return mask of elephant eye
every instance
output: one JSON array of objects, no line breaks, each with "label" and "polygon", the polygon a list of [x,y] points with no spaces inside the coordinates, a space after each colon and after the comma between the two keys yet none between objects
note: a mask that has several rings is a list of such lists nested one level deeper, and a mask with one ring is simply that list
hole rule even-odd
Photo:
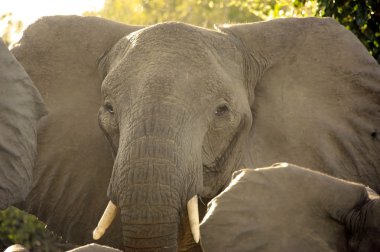
[{"label": "elephant eye", "polygon": [[111,113],[109,114],[114,114],[114,110],[112,105],[110,103],[106,103],[104,106],[107,112]]},{"label": "elephant eye", "polygon": [[229,107],[225,104],[218,106],[215,111],[214,114],[217,116],[223,116],[229,112]]}]

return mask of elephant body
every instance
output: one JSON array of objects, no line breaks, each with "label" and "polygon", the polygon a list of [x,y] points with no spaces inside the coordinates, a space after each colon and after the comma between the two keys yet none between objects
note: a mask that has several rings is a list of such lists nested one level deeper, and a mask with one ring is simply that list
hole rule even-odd
[{"label": "elephant body", "polygon": [[[205,204],[229,185],[233,172],[246,167],[254,168],[267,166],[277,162],[290,162],[343,179],[368,185],[379,194],[380,144],[378,133],[380,126],[380,67],[353,35],[331,19],[287,19],[241,25],[223,26],[214,31],[176,22],[163,23],[147,27],[131,26],[93,17],[58,16],[43,18],[27,29],[19,45],[12,52],[25,68],[45,100],[49,113],[41,122],[38,132],[38,156],[34,174],[33,188],[26,201],[26,210],[37,215],[52,229],[73,243],[84,244],[92,241],[91,233],[109,200],[118,206],[119,214],[100,242],[110,246],[132,250],[184,251],[202,249],[194,241],[196,237],[187,202],[195,196],[200,197],[200,211],[205,213]],[[318,204],[319,197],[314,197],[309,200]]]},{"label": "elephant body", "polygon": [[[204,251],[292,251],[377,251],[379,247],[379,239],[372,237],[366,240],[369,236],[378,235],[378,231],[374,232],[374,227],[379,225],[378,221],[370,216],[374,214],[378,215],[380,210],[380,203],[378,195],[371,195],[363,185],[345,181],[287,163],[279,163],[270,167],[255,169],[243,169],[234,173],[231,185],[211,201],[209,210],[202,222],[201,229],[203,235],[202,244]],[[363,222],[362,231],[356,230],[357,226],[353,225],[354,222]],[[366,215],[357,214],[360,212]]]},{"label": "elephant body", "polygon": [[25,199],[32,187],[33,169],[36,156],[37,142],[37,124],[40,118],[46,114],[46,110],[41,96],[36,88],[23,68],[9,51],[0,38],[0,105],[1,109],[0,114],[0,210],[4,209]]}]

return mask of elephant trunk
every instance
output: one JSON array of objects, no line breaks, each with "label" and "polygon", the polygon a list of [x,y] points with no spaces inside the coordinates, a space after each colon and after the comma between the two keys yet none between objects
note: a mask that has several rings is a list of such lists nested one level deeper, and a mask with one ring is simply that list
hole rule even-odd
[{"label": "elephant trunk", "polygon": [[181,178],[179,170],[175,164],[176,160],[174,148],[170,142],[157,139],[156,137],[148,137],[148,139],[144,138],[131,145],[126,151],[119,152],[129,156],[128,160],[114,168],[120,171],[120,177],[114,179],[118,180],[117,193],[117,204],[121,210],[121,217],[123,229],[123,238],[126,251],[134,249],[156,249],[160,248],[164,251],[176,251],[177,247],[177,237],[182,198],[184,196],[179,193],[180,186],[183,182]]},{"label": "elephant trunk", "polygon": [[157,206],[141,205],[143,206],[129,207],[122,207],[121,212],[123,228],[123,239],[125,251],[163,251],[167,252],[172,251],[177,251],[177,238],[179,221],[177,216],[179,216],[178,212],[168,206]]},{"label": "elephant trunk", "polygon": [[[165,115],[160,115],[159,111],[155,111],[150,118],[145,116],[140,120],[134,117],[135,124],[130,127],[125,127],[125,131],[121,130],[119,148],[115,161],[113,173],[110,183],[108,194],[112,202],[116,203],[121,210],[121,216],[123,231],[124,246],[126,251],[138,250],[171,251],[177,251],[178,228],[180,224],[180,216],[184,213],[188,202],[199,190],[199,177],[200,169],[195,169],[193,161],[189,161],[189,154],[194,152],[186,148],[181,140],[182,131],[178,124],[178,116],[174,118],[167,115],[178,115],[168,108],[161,108],[165,110]],[[199,220],[193,215],[191,222],[195,233],[194,237],[199,240]],[[194,208],[194,204],[190,204],[190,208]],[[173,121],[168,126],[168,122]],[[180,115],[184,114],[182,110]]]}]

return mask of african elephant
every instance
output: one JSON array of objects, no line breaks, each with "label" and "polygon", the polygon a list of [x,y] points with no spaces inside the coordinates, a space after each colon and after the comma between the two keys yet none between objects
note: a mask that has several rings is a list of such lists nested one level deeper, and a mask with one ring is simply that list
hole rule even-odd
[{"label": "african elephant", "polygon": [[39,119],[47,113],[41,96],[36,88],[33,84],[25,71],[8,49],[0,38],[0,210],[4,209],[11,205],[19,202],[25,199],[31,189],[32,183],[32,173],[36,156],[37,140],[37,124]]},{"label": "african elephant", "polygon": [[[364,184],[379,192],[380,146],[379,136],[380,120],[380,67],[355,37],[332,19],[284,19],[249,24],[222,26],[215,31],[175,22],[164,23],[145,27],[131,26],[94,17],[57,16],[43,18],[27,29],[18,46],[13,51],[17,59],[22,63],[43,96],[50,113],[41,121],[38,133],[38,156],[34,174],[34,185],[25,203],[25,209],[41,218],[53,230],[72,242],[82,244],[92,242],[92,232],[109,200],[105,217],[120,212],[99,243],[130,250],[182,251],[201,248],[193,241],[200,239],[196,195],[200,199],[199,210],[202,218],[206,204],[229,184],[233,172],[245,167],[262,167],[278,162],[287,162],[314,169],[339,178]],[[98,239],[111,222],[103,217],[93,235]]]},{"label": "african elephant", "polygon": [[264,251],[268,252],[281,251],[302,251],[315,252],[322,251],[326,252],[343,251],[380,251],[380,219],[373,216],[380,216],[380,198],[372,191],[362,185],[338,179],[321,173],[285,163],[280,163],[270,167],[257,169],[243,169],[234,173],[232,183],[209,203],[209,210],[201,223],[202,245],[204,251],[231,251],[245,252]]}]

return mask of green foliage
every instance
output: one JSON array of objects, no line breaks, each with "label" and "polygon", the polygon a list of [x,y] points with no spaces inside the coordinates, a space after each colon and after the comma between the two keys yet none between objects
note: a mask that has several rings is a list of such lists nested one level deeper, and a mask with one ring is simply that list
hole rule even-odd
[{"label": "green foliage", "polygon": [[0,16],[0,26],[2,26],[5,28],[1,31],[0,36],[6,45],[7,46],[11,45],[13,35],[21,32],[23,27],[23,23],[19,20],[14,20],[12,17],[12,13],[6,13]]},{"label": "green foliage", "polygon": [[234,23],[254,22],[262,20],[266,20],[277,17],[309,16],[316,12],[317,7],[315,2],[311,2],[295,7],[292,0],[195,0],[173,0],[169,1],[161,0],[154,0],[150,1],[144,0],[106,0],[104,7],[101,11],[85,13],[88,15],[96,15],[110,19],[130,24],[135,24],[144,25],[173,20],[180,21],[206,27],[210,27],[215,24]]},{"label": "green foliage", "polygon": [[106,0],[104,7],[101,11],[85,13],[88,15],[96,15],[110,19],[126,23],[144,25],[173,20],[185,22],[206,27],[210,27],[216,24],[231,23],[254,22],[262,20],[266,20],[277,17],[309,16],[316,12],[317,7],[315,2],[311,2],[295,7],[292,0],[173,0],[169,1],[163,0]]},{"label": "green foliage", "polygon": [[304,17],[313,16],[317,9],[317,5],[315,1],[308,1],[303,4],[295,5],[295,0],[230,0],[229,5],[235,6],[239,6],[240,8],[245,9],[259,17],[264,20],[267,20],[275,18],[292,17]]},{"label": "green foliage", "polygon": [[145,0],[106,0],[104,7],[100,12],[94,13],[85,13],[88,15],[96,15],[110,19],[130,24],[136,24],[143,25],[152,24],[165,21],[181,21],[205,27],[211,27],[215,24],[233,22],[253,22],[261,20],[247,9],[237,5],[231,4],[230,0],[174,0],[170,1],[160,0],[155,0],[151,1]]},{"label": "green foliage", "polygon": [[57,238],[45,228],[45,225],[32,215],[27,214],[20,210],[13,207],[11,207],[3,211],[0,211],[0,251],[2,251],[6,248],[14,244],[20,244],[29,249],[33,251],[63,251],[62,241]]}]

